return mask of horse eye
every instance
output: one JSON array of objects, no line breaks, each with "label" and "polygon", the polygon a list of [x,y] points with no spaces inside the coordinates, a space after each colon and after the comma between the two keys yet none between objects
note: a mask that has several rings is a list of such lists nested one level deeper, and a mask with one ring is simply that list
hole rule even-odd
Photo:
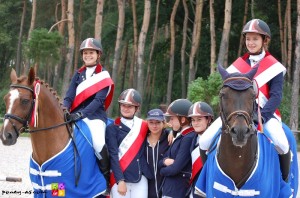
[{"label": "horse eye", "polygon": [[26,105],[31,101],[28,99],[22,99],[21,102],[22,105]]}]

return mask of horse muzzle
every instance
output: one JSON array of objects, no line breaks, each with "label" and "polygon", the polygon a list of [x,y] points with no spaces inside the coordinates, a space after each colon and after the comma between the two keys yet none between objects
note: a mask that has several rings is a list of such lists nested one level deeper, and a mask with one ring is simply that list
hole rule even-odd
[{"label": "horse muzzle", "polygon": [[234,126],[230,128],[230,134],[232,138],[233,144],[236,146],[241,147],[245,146],[249,137],[251,133],[251,131],[249,127],[244,125],[240,125],[242,126]]},{"label": "horse muzzle", "polygon": [[6,129],[2,126],[0,133],[0,138],[3,144],[7,146],[16,144],[18,136],[14,130],[4,130]]}]

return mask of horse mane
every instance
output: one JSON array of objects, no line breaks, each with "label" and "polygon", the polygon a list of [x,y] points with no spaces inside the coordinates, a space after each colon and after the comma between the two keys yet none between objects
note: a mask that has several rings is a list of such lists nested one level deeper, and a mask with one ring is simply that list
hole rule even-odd
[{"label": "horse mane", "polygon": [[[40,83],[41,84],[45,86],[53,95],[59,104],[62,110],[63,105],[59,96],[57,93],[57,92],[54,88],[50,87],[50,85],[43,80],[42,81],[39,77],[35,77],[35,81],[39,81]],[[27,76],[23,75],[17,78],[17,83],[20,84],[23,82],[25,82],[28,78]]]}]

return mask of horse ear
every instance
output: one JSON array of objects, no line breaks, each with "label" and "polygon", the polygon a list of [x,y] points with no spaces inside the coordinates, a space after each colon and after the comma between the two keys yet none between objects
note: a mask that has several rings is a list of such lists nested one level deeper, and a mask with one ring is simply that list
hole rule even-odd
[{"label": "horse ear", "polygon": [[17,76],[16,72],[12,67],[11,75],[10,73],[10,78],[12,83],[16,83],[17,81]]},{"label": "horse ear", "polygon": [[247,78],[251,79],[249,80],[253,80],[253,79],[258,69],[259,65],[260,64],[257,65],[251,69],[248,73],[245,74]]},{"label": "horse ear", "polygon": [[224,69],[222,65],[219,63],[218,66],[218,70],[223,80],[223,81],[228,78],[229,73],[225,70],[227,69]]},{"label": "horse ear", "polygon": [[28,75],[28,85],[32,85],[35,80],[35,72],[33,67],[31,67],[29,72]]}]

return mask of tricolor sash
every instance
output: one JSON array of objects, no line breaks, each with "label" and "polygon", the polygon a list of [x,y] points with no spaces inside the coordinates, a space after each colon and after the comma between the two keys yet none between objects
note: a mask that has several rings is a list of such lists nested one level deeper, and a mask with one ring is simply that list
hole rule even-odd
[{"label": "tricolor sash", "polygon": [[194,181],[195,177],[200,171],[203,166],[203,164],[202,160],[200,156],[200,149],[198,145],[192,152],[191,154],[192,160],[192,174],[190,182],[191,184]]},{"label": "tricolor sash", "polygon": [[[258,70],[254,78],[256,81],[258,85],[259,89],[259,94],[257,99],[256,100],[257,104],[259,100],[259,105],[262,109],[268,101],[270,97],[269,92],[269,88],[267,84],[271,79],[282,72],[283,72],[284,76],[286,72],[286,68],[271,55],[268,55],[260,61]],[[251,66],[243,59],[239,58],[226,69],[230,73],[238,72],[241,73],[246,73],[250,71],[251,70]],[[277,109],[274,114],[275,117],[280,120],[280,113],[278,109]]]},{"label": "tricolor sash", "polygon": [[[119,161],[122,172],[124,172],[132,161],[136,156],[140,149],[145,139],[147,134],[148,128],[147,122],[137,117],[134,117],[134,124],[132,128],[123,140],[119,146]],[[113,172],[110,176],[110,183],[112,187],[116,182],[115,179]]]},{"label": "tricolor sash", "polygon": [[71,107],[71,111],[72,111],[88,98],[95,94],[99,91],[109,86],[109,90],[107,95],[106,98],[104,106],[105,110],[108,108],[112,100],[114,89],[114,84],[108,72],[106,71],[102,71],[102,72],[95,74],[91,77],[80,83],[77,87],[76,91],[76,95]]}]

